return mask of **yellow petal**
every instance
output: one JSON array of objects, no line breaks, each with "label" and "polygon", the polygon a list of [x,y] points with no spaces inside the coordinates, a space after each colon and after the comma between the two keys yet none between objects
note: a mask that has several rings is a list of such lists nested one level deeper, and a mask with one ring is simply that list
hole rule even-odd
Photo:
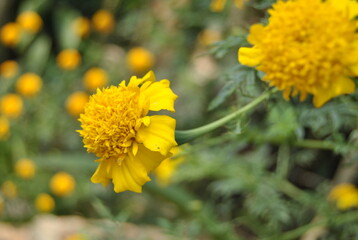
[{"label": "yellow petal", "polygon": [[358,3],[354,0],[330,0],[326,1],[333,5],[337,10],[342,12],[347,15],[351,19],[358,15]]},{"label": "yellow petal", "polygon": [[168,154],[172,147],[177,145],[175,138],[175,132],[176,120],[168,116],[160,115],[150,116],[151,120],[149,126],[147,127],[143,125],[140,128],[137,133],[136,139],[139,143],[143,143],[145,147],[146,147],[152,151],[159,152],[164,156]]},{"label": "yellow petal", "polygon": [[260,50],[255,48],[241,47],[238,52],[238,60],[241,64],[253,67],[258,65],[261,61],[261,52]]},{"label": "yellow petal", "polygon": [[314,94],[313,102],[314,106],[318,108],[320,107],[332,98],[340,95],[345,94],[353,93],[355,90],[355,85],[353,81],[349,78],[345,77],[341,77],[332,83],[332,85],[328,88],[324,88],[318,89],[315,95]]},{"label": "yellow petal", "polygon": [[250,33],[247,39],[248,39],[248,42],[254,45],[262,41],[263,36],[264,32],[264,26],[260,24],[253,24],[250,28]]},{"label": "yellow petal", "polygon": [[100,183],[104,186],[107,186],[111,178],[112,178],[110,174],[111,170],[111,166],[110,166],[108,161],[100,161],[99,165],[96,170],[92,177],[91,176],[91,181],[94,183]]},{"label": "yellow petal", "polygon": [[168,110],[174,112],[174,101],[175,101],[177,97],[170,88],[170,82],[167,80],[160,80],[162,81],[151,83],[153,84],[144,84],[141,88],[141,97],[142,97],[149,100],[149,110],[156,111],[163,110],[161,109]]},{"label": "yellow petal", "polygon": [[[173,154],[169,153],[167,154],[169,155],[164,156],[160,153],[155,151],[152,151],[147,148],[142,144],[139,144],[139,149],[137,155],[135,156],[136,161],[142,164],[146,170],[148,174],[154,169],[159,166],[159,165],[164,159],[168,158]],[[135,158],[133,156],[129,156],[133,158]]]}]

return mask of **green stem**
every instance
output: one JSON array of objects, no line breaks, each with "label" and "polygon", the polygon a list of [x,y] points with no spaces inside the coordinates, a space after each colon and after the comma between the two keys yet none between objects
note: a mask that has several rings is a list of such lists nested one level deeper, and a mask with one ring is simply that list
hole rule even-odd
[{"label": "green stem", "polygon": [[176,140],[178,144],[182,144],[187,142],[214,130],[222,126],[228,122],[236,118],[242,114],[246,112],[247,112],[255,107],[267,98],[274,92],[278,90],[276,89],[272,89],[274,90],[267,91],[243,107],[228,115],[224,117],[206,125],[196,128],[188,130],[177,130],[175,134],[176,134]]},{"label": "green stem", "polygon": [[306,140],[299,140],[294,143],[295,146],[300,147],[317,149],[334,150],[336,146],[337,145],[333,142],[318,140],[308,139],[304,139]]}]

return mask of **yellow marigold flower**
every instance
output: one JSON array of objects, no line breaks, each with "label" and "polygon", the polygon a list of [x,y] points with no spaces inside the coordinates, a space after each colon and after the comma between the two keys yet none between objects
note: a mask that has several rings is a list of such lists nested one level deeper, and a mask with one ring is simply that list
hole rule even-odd
[{"label": "yellow marigold flower", "polygon": [[127,56],[127,63],[129,67],[132,71],[136,73],[140,73],[148,71],[154,65],[155,59],[152,53],[146,49],[142,47],[136,47],[129,50]]},{"label": "yellow marigold flower", "polygon": [[5,46],[13,47],[17,45],[17,44],[20,40],[21,34],[21,28],[19,24],[17,23],[11,22],[6,24],[1,28],[0,33],[0,38],[2,42]]},{"label": "yellow marigold flower", "polygon": [[9,121],[4,117],[0,116],[0,140],[5,139],[8,135],[10,128]]},{"label": "yellow marigold flower", "polygon": [[34,177],[36,171],[36,167],[34,162],[32,160],[25,158],[23,158],[16,162],[15,167],[15,172],[18,177],[25,179],[30,179]]},{"label": "yellow marigold flower", "polygon": [[38,211],[43,212],[52,212],[55,206],[55,202],[53,198],[48,194],[46,193],[42,193],[38,195],[35,200],[35,206]]},{"label": "yellow marigold flower", "polygon": [[219,12],[223,11],[224,8],[226,3],[226,0],[212,0],[210,6],[210,10],[214,12]]},{"label": "yellow marigold flower", "polygon": [[20,14],[16,20],[17,22],[22,28],[23,29],[32,33],[37,33],[42,27],[43,23],[42,19],[38,13],[31,11],[26,11],[21,13]]},{"label": "yellow marigold flower", "polygon": [[51,191],[56,195],[61,197],[70,195],[74,190],[76,185],[75,179],[69,174],[65,172],[58,172],[60,173],[56,173],[51,179],[50,184]]},{"label": "yellow marigold flower", "polygon": [[31,97],[37,94],[40,90],[42,86],[42,81],[41,77],[34,73],[26,73],[22,75],[21,75],[17,81],[16,84],[16,89],[18,93],[26,97]]},{"label": "yellow marigold flower", "polygon": [[170,152],[173,154],[173,157],[165,159],[153,172],[155,175],[160,185],[165,186],[169,185],[174,174],[178,166],[182,163],[184,159],[181,157],[177,157],[177,156],[181,151],[180,147],[173,147]]},{"label": "yellow marigold flower", "polygon": [[336,205],[338,209],[345,210],[354,207],[358,207],[358,189],[352,184],[344,183],[346,184],[341,184],[334,187],[329,194],[328,198],[331,200],[336,202]]},{"label": "yellow marigold flower", "polygon": [[78,91],[73,93],[67,98],[66,102],[66,106],[67,112],[73,116],[77,117],[82,113],[83,113],[85,105],[88,101],[89,100],[89,96],[87,93]]},{"label": "yellow marigold flower", "polygon": [[76,68],[81,62],[81,56],[79,52],[75,49],[65,49],[58,54],[56,59],[59,67],[65,70],[72,70]]},{"label": "yellow marigold flower", "polygon": [[208,46],[217,42],[221,40],[222,37],[220,32],[215,30],[210,29],[206,29],[199,33],[198,39],[199,43],[205,46]]},{"label": "yellow marigold flower", "polygon": [[93,67],[86,71],[85,75],[84,76],[84,84],[85,88],[91,91],[93,91],[104,86],[107,83],[108,79],[107,72],[102,69],[97,67]]},{"label": "yellow marigold flower", "polygon": [[340,0],[338,5],[336,0],[323,1],[319,0],[292,0],[288,1],[278,1],[269,12],[270,16],[268,25],[255,24],[251,28],[248,40],[254,47],[243,47],[239,49],[239,60],[243,65],[254,66],[259,70],[265,73],[263,80],[283,91],[284,98],[288,99],[290,95],[294,96],[300,93],[300,100],[304,100],[308,94],[313,94],[313,103],[315,107],[320,107],[330,99],[339,95],[355,92],[355,85],[350,77],[358,76],[358,33],[356,32],[357,24],[351,12],[354,8],[349,8],[348,5],[353,5],[357,8],[358,2],[347,0]]},{"label": "yellow marigold flower", "polygon": [[75,34],[78,36],[83,38],[88,36],[90,32],[90,20],[88,18],[84,17],[77,17],[79,18],[75,19],[73,26]]},{"label": "yellow marigold flower", "polygon": [[13,182],[9,180],[8,180],[4,182],[1,187],[1,191],[5,197],[11,198],[15,198],[17,195],[17,187],[14,182]]},{"label": "yellow marigold flower", "polygon": [[16,94],[5,94],[0,100],[0,109],[2,113],[6,116],[10,118],[15,118],[19,117],[22,112],[23,106],[23,102],[20,96]]},{"label": "yellow marigold flower", "polygon": [[174,102],[177,97],[170,88],[170,84],[169,80],[156,81],[153,71],[151,71],[142,78],[132,77],[127,85],[125,81],[121,82],[118,87],[114,86],[109,87],[102,90],[98,89],[96,94],[92,95],[89,101],[85,108],[84,114],[81,114],[80,119],[82,130],[78,131],[83,138],[84,145],[88,152],[93,152],[98,158],[99,165],[91,180],[94,183],[102,183],[105,187],[111,179],[116,193],[128,190],[136,192],[141,192],[143,184],[150,180],[148,174],[160,164],[165,159],[171,156],[170,150],[176,145],[174,136],[176,120],[166,115],[154,115],[148,116],[149,111],[155,111],[166,110],[174,112]]},{"label": "yellow marigold flower", "polygon": [[15,76],[18,72],[19,67],[17,62],[13,60],[7,60],[0,64],[0,76],[6,78],[11,78]]},{"label": "yellow marigold flower", "polygon": [[92,18],[92,22],[94,29],[100,33],[105,34],[106,34],[110,33],[113,29],[115,25],[114,15],[106,10],[101,9],[96,12],[95,13]]}]

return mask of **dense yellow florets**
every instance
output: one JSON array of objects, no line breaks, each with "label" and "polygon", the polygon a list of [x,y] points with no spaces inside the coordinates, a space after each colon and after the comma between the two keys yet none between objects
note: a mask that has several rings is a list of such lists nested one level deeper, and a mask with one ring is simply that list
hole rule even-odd
[{"label": "dense yellow florets", "polygon": [[[349,13],[348,8],[343,10],[336,8],[332,1],[310,0],[292,0],[286,2],[280,1],[273,5],[273,9],[269,10],[270,16],[268,25],[255,24],[251,27],[248,41],[253,44],[253,48],[239,48],[239,60],[243,65],[254,66],[265,74],[263,80],[269,82],[270,86],[275,86],[284,92],[284,96],[287,100],[290,95],[294,96],[300,93],[300,99],[304,100],[309,93],[314,96],[313,102],[316,107],[320,107],[331,98],[342,94],[355,92],[355,84],[349,77],[358,76],[358,35],[356,31],[356,23]],[[349,0],[344,0],[341,4],[349,3]]]}]

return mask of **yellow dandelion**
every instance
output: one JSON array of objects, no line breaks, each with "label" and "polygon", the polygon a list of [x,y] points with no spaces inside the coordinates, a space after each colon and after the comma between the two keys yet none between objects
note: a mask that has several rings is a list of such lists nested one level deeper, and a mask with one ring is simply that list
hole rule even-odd
[{"label": "yellow dandelion", "polygon": [[170,152],[173,154],[173,157],[164,160],[153,172],[155,175],[160,185],[165,186],[169,185],[171,182],[171,180],[176,171],[177,167],[182,163],[184,159],[181,157],[177,157],[177,156],[181,151],[180,147],[173,147]]},{"label": "yellow dandelion", "polygon": [[75,49],[65,49],[58,54],[56,60],[58,65],[61,69],[68,70],[72,70],[78,67],[81,62],[81,56],[79,52]]},{"label": "yellow dandelion", "polygon": [[26,97],[31,97],[36,95],[40,90],[42,86],[42,81],[41,77],[34,73],[25,73],[19,77],[16,83],[16,89],[18,93]]},{"label": "yellow dandelion", "polygon": [[127,56],[127,63],[129,67],[132,71],[136,73],[140,73],[148,71],[154,65],[155,59],[152,53],[146,49],[142,47],[136,47],[129,50]]},{"label": "yellow dandelion", "polygon": [[42,193],[38,195],[35,200],[35,206],[38,211],[43,212],[52,212],[55,206],[55,202],[52,196],[46,193]]},{"label": "yellow dandelion", "polygon": [[160,164],[165,159],[171,156],[170,150],[173,146],[177,145],[174,136],[176,120],[166,115],[154,115],[148,116],[149,111],[155,111],[166,110],[174,112],[174,102],[177,97],[170,88],[170,84],[169,80],[156,81],[153,71],[151,71],[142,78],[132,77],[127,85],[125,81],[121,82],[118,87],[114,86],[109,87],[102,90],[98,89],[96,94],[92,95],[88,103],[85,108],[84,114],[81,114],[80,119],[82,130],[78,131],[83,138],[84,145],[88,152],[94,153],[98,158],[99,165],[91,180],[94,183],[101,183],[105,186],[112,180],[115,192],[120,192],[128,190],[136,192],[141,192],[143,184],[150,180],[148,174]]},{"label": "yellow dandelion", "polygon": [[23,108],[23,102],[20,96],[16,94],[5,94],[0,100],[0,109],[3,115],[4,115],[10,118],[16,118],[20,116],[22,112]]},{"label": "yellow dandelion", "polygon": [[90,20],[88,18],[84,17],[79,17],[77,18],[76,18],[73,24],[74,32],[76,35],[83,38],[88,36],[90,32]]},{"label": "yellow dandelion", "polygon": [[201,45],[208,46],[217,42],[221,40],[222,38],[221,33],[218,31],[211,29],[206,29],[199,33],[198,40]]},{"label": "yellow dandelion", "polygon": [[17,62],[13,60],[7,60],[0,64],[0,76],[6,78],[13,78],[18,72],[19,67]]},{"label": "yellow dandelion", "polygon": [[75,179],[69,174],[65,172],[58,172],[60,173],[56,173],[51,179],[50,184],[50,188],[52,192],[56,195],[61,197],[68,196],[74,191],[76,184]]},{"label": "yellow dandelion", "polygon": [[347,0],[340,1],[341,9],[331,2],[337,1],[305,0],[291,0],[286,2],[280,1],[273,5],[273,9],[269,10],[270,16],[268,25],[255,24],[251,28],[248,40],[254,47],[243,47],[239,49],[239,60],[242,64],[255,67],[265,73],[263,80],[283,91],[284,99],[300,94],[300,100],[304,100],[308,94],[313,94],[313,103],[315,107],[320,107],[330,99],[339,95],[355,92],[355,85],[350,77],[358,76],[358,34],[356,30],[356,23],[351,12],[355,8],[348,8],[348,3],[358,6],[358,2]]},{"label": "yellow dandelion", "polygon": [[23,158],[21,159],[15,163],[15,171],[16,175],[23,179],[30,179],[34,177],[36,171],[36,167],[34,162],[32,160],[25,158]]},{"label": "yellow dandelion", "polygon": [[16,46],[20,40],[21,34],[21,28],[19,24],[17,23],[11,22],[6,24],[1,28],[0,33],[0,37],[1,41],[5,46],[12,47]]},{"label": "yellow dandelion", "polygon": [[344,210],[355,207],[357,208],[358,206],[358,189],[352,184],[344,183],[346,184],[341,184],[334,187],[329,194],[328,198],[336,203],[337,208]]},{"label": "yellow dandelion", "polygon": [[106,71],[103,70],[103,69],[96,67],[95,67],[88,69],[84,76],[84,87],[90,91],[94,91],[98,88],[100,88],[104,86],[108,81],[108,77]]},{"label": "yellow dandelion", "polygon": [[94,29],[100,33],[105,34],[111,33],[114,28],[115,24],[114,15],[111,13],[106,10],[101,9],[94,13],[93,17],[92,18],[92,22]]},{"label": "yellow dandelion", "polygon": [[38,13],[31,11],[27,11],[20,13],[21,14],[17,17],[16,21],[22,28],[23,29],[33,34],[38,32],[42,27],[43,23],[42,19]]},{"label": "yellow dandelion", "polygon": [[0,140],[7,139],[5,138],[9,135],[10,127],[9,121],[5,118],[6,117],[0,116]]},{"label": "yellow dandelion", "polygon": [[66,108],[68,113],[75,117],[77,117],[82,113],[83,113],[85,105],[88,101],[89,100],[89,96],[87,93],[78,91],[73,93],[67,98],[66,103]]},{"label": "yellow dandelion", "polygon": [[11,198],[15,198],[17,195],[17,187],[13,181],[9,180],[6,180],[1,186],[1,191],[5,197]]}]

